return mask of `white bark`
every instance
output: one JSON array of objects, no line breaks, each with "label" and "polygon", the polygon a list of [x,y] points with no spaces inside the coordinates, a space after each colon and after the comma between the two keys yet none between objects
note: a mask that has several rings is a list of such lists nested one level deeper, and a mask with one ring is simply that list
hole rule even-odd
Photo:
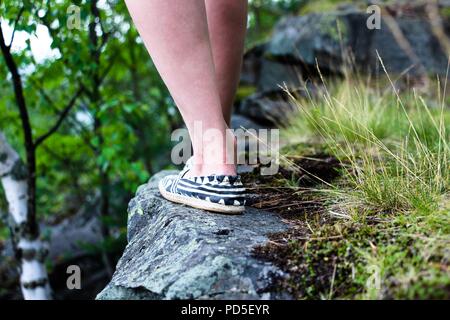
[{"label": "white bark", "polygon": [[46,255],[46,249],[42,241],[35,239],[26,233],[28,222],[28,185],[25,177],[19,172],[23,172],[23,165],[19,156],[15,150],[8,143],[3,135],[0,131],[0,179],[8,204],[8,209],[14,225],[12,229],[15,230],[15,249],[19,251],[21,259],[20,264],[20,280],[21,288],[24,299],[29,300],[42,300],[51,299],[51,292],[48,280],[48,275],[43,261]]}]

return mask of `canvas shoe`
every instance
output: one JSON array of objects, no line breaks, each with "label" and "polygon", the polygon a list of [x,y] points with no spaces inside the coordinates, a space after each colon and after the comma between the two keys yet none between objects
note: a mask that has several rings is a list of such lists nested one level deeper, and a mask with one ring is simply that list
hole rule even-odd
[{"label": "canvas shoe", "polygon": [[159,191],[164,198],[173,202],[184,204],[197,208],[210,211],[233,214],[242,213],[245,209],[245,189],[242,183],[239,175],[234,176],[224,175],[215,175],[200,177],[184,177],[190,169],[184,169],[177,175],[169,175],[160,180],[159,185]]}]

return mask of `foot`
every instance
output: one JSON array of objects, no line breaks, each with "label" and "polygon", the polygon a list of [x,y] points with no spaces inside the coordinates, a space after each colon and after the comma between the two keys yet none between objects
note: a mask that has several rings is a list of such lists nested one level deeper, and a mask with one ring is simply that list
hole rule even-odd
[{"label": "foot", "polygon": [[196,165],[194,162],[194,157],[190,157],[186,162],[180,174],[185,174],[185,178],[186,177],[206,176],[215,174],[216,175],[223,175],[236,176],[237,172],[236,165],[232,164],[226,165],[221,164],[219,165]]},{"label": "foot", "polygon": [[237,176],[237,155],[236,157],[237,149],[237,143],[236,138],[231,131],[227,130],[226,132],[227,138],[223,144],[224,148],[220,150],[215,149],[218,140],[212,140],[208,143],[203,143],[203,149],[197,154],[194,149],[194,156],[187,160],[185,168],[187,167],[191,170],[187,171],[186,177],[192,177],[216,175],[220,175]]},{"label": "foot", "polygon": [[159,183],[159,189],[162,196],[168,200],[178,203],[185,204],[189,206],[209,211],[233,214],[240,213],[245,210],[245,189],[241,181],[239,176],[217,175],[190,177],[186,177],[186,172],[182,172],[178,175],[170,175],[163,178]]},{"label": "foot", "polygon": [[196,165],[194,164],[191,169],[187,174],[186,177],[193,177],[206,176],[217,175],[232,176],[236,176],[237,174],[236,166],[234,164],[230,165]]}]

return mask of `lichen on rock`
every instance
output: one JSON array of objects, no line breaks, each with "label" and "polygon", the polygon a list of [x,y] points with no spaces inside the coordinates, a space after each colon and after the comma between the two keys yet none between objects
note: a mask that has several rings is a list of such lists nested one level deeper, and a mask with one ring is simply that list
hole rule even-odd
[{"label": "lichen on rock", "polygon": [[267,243],[267,234],[284,231],[287,227],[275,214],[251,208],[242,215],[228,215],[214,214],[168,202],[160,196],[157,187],[158,180],[171,172],[166,171],[156,175],[145,185],[139,188],[135,198],[129,203],[128,238],[129,242],[117,266],[110,284],[98,295],[97,299],[272,299],[289,296],[271,291],[272,279],[284,276],[283,272],[269,262],[258,260],[252,254],[253,247]]}]

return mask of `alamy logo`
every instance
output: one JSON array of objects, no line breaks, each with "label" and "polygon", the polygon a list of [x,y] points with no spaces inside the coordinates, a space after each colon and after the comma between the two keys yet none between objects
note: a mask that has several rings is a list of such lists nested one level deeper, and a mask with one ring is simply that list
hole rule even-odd
[{"label": "alamy logo", "polygon": [[[260,169],[261,175],[273,175],[277,173],[279,168],[279,129],[261,129],[257,130],[253,129],[228,129],[229,134],[225,140],[222,136],[222,133],[218,130],[214,129],[202,130],[200,124],[195,123],[194,128],[194,136],[202,136],[203,142],[208,141],[217,141],[208,153],[217,153],[224,149],[224,145],[222,145],[221,140],[227,147],[232,148],[233,142],[229,141],[228,137],[236,137],[236,153],[233,152],[231,159],[227,159],[227,163],[234,163],[235,156],[238,165],[261,165]],[[190,134],[187,129],[183,128],[174,131],[171,136],[171,140],[178,143],[172,148],[171,157],[172,164],[179,165],[186,162],[192,155]],[[198,128],[199,133],[195,133]],[[205,156],[206,160],[210,157]]]},{"label": "alamy logo", "polygon": [[376,292],[380,291],[381,287],[381,274],[380,269],[379,267],[375,265],[370,265],[367,270],[370,275],[367,279],[366,283],[366,287],[370,290],[374,292]]},{"label": "alamy logo", "polygon": [[67,28],[70,30],[76,29],[79,30],[81,29],[81,13],[80,15],[81,10],[79,6],[74,5],[70,5],[67,9],[66,13],[67,13],[68,16],[66,24]]},{"label": "alamy logo", "polygon": [[372,5],[367,8],[366,12],[370,15],[366,21],[366,25],[369,30],[372,30],[377,29],[377,30],[381,29],[381,8],[377,5]]},{"label": "alamy logo", "polygon": [[66,285],[69,290],[77,289],[77,290],[81,289],[81,270],[79,266],[77,265],[71,265],[67,267],[66,273],[70,275],[67,279],[66,284]]}]

